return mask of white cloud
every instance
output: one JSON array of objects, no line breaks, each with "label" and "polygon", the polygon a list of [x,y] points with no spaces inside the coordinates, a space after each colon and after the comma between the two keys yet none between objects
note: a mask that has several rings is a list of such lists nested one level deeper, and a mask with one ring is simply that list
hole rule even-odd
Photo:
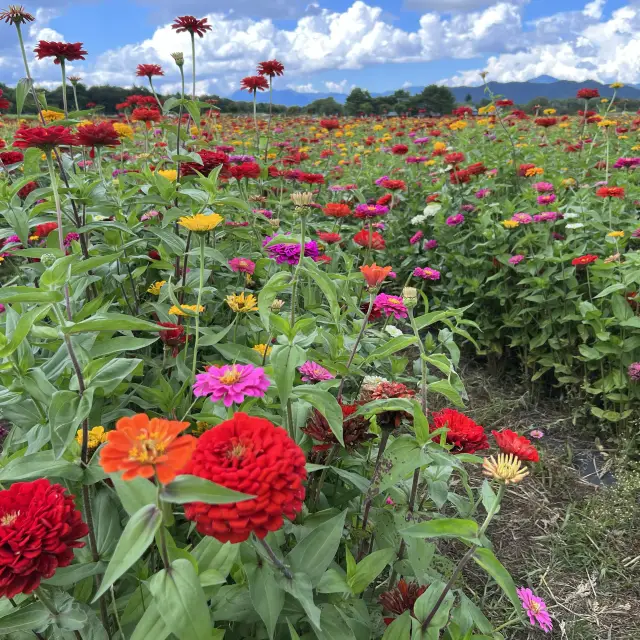
[{"label": "white cloud", "polygon": [[306,84],[302,84],[298,85],[292,84],[287,85],[288,88],[301,93],[311,94],[315,93],[319,93],[319,91],[313,87],[312,83],[308,83]]},{"label": "white cloud", "polygon": [[348,93],[356,86],[352,84],[350,86],[348,82],[345,78],[339,82],[327,81],[323,82],[327,91],[334,93]]},{"label": "white cloud", "polygon": [[444,12],[467,11],[478,9],[486,6],[492,4],[495,0],[405,0],[405,8],[418,11],[424,10]]}]

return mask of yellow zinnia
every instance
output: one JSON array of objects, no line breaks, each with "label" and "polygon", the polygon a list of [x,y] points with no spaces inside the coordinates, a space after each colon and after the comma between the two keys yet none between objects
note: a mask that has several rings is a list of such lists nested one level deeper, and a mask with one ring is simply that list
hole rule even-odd
[{"label": "yellow zinnia", "polygon": [[177,171],[175,170],[159,170],[157,173],[165,178],[170,181],[173,182],[177,180]]},{"label": "yellow zinnia", "polygon": [[488,477],[504,482],[506,484],[513,484],[521,482],[527,476],[529,472],[523,465],[521,460],[513,454],[508,454],[501,453],[497,456],[497,460],[492,456],[483,459],[483,474]]},{"label": "yellow zinnia", "polygon": [[501,223],[505,228],[510,229],[516,228],[518,227],[520,223],[518,221],[514,220],[503,220]]},{"label": "yellow zinnia", "polygon": [[264,357],[269,355],[272,351],[272,347],[266,344],[257,344],[252,347],[253,350],[257,351],[260,355]]},{"label": "yellow zinnia", "polygon": [[173,305],[169,310],[169,315],[186,316],[191,314],[185,313],[185,310],[189,311],[193,313],[199,313],[204,311],[204,306],[200,305],[200,307],[194,304],[195,305],[179,305],[181,306]]},{"label": "yellow zinnia", "polygon": [[617,238],[623,238],[625,234],[624,231],[612,231],[607,234],[608,237]]},{"label": "yellow zinnia", "polygon": [[[95,449],[108,439],[106,434],[103,426],[96,426],[88,431],[88,449]],[[83,439],[83,433],[82,429],[78,429],[77,432],[76,440],[82,447]]]},{"label": "yellow zinnia", "polygon": [[204,233],[212,230],[218,226],[224,219],[223,217],[216,213],[209,214],[199,213],[194,215],[181,217],[178,221],[179,225],[193,232]]},{"label": "yellow zinnia", "polygon": [[41,111],[42,116],[47,123],[56,121],[65,119],[64,113],[60,113],[55,111],[45,109]]},{"label": "yellow zinnia", "polygon": [[120,138],[126,138],[133,139],[134,133],[132,127],[127,124],[123,123],[114,123],[113,126],[117,133]]},{"label": "yellow zinnia", "polygon": [[146,291],[154,295],[159,295],[161,289],[164,284],[166,284],[166,281],[162,280],[164,281],[158,281],[151,285]]},{"label": "yellow zinnia", "polygon": [[253,294],[249,294],[245,297],[244,293],[240,294],[234,294],[226,296],[226,302],[233,311],[237,313],[244,313],[254,311],[257,309],[257,299]]}]

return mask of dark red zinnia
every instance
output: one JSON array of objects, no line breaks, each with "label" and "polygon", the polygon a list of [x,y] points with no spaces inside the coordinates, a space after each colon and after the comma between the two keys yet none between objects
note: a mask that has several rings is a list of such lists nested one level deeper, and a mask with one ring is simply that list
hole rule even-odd
[{"label": "dark red zinnia", "polygon": [[3,92],[1,88],[0,90],[0,110],[8,110],[10,107],[10,103],[7,99],[3,98],[2,99]]},{"label": "dark red zinnia", "polygon": [[33,481],[13,483],[9,489],[0,491],[0,596],[11,598],[21,593],[29,594],[39,586],[41,580],[51,578],[59,567],[69,566],[74,558],[73,549],[83,547],[85,543],[78,541],[88,534],[88,529],[75,505],[73,496],[67,493],[65,488],[58,484],[51,484],[46,478]]},{"label": "dark red zinnia", "polygon": [[[489,442],[483,427],[474,422],[472,419],[454,409],[447,408],[433,414],[433,430],[439,429],[445,426],[448,430],[446,436],[447,443],[453,446],[452,453],[474,453],[480,450],[489,449]],[[440,439],[436,436],[436,441]]]},{"label": "dark red zinnia", "polygon": [[577,98],[587,100],[593,98],[598,98],[600,95],[598,89],[582,88],[577,91]]},{"label": "dark red zinnia", "polygon": [[[354,416],[360,404],[344,404],[340,403],[343,417],[343,440],[347,448],[353,448],[375,437],[375,435],[369,432],[370,421],[363,416]],[[325,417],[314,408],[306,425],[302,431],[314,440],[322,444],[314,445],[313,450],[318,451],[326,450],[338,442]]]},{"label": "dark red zinnia", "polygon": [[34,147],[42,149],[46,151],[58,146],[70,146],[76,144],[76,139],[69,128],[61,126],[43,127],[24,128],[18,129],[15,133],[13,146],[19,148],[30,148]]},{"label": "dark red zinnia", "polygon": [[393,155],[404,155],[409,152],[407,151],[409,150],[407,145],[401,144],[397,144],[393,146],[391,150]]},{"label": "dark red zinnia", "polygon": [[370,244],[373,250],[383,250],[385,247],[385,241],[382,235],[377,232],[371,232],[367,229],[363,229],[354,235],[353,241],[360,246],[368,248]]},{"label": "dark red zinnia", "polygon": [[222,165],[221,176],[226,176],[230,175],[228,167],[229,157],[226,153],[218,151],[209,151],[204,149],[197,152],[201,159],[202,164],[194,162],[190,163],[183,163],[181,166],[181,176],[193,175],[197,175],[196,171],[207,176],[217,167]]},{"label": "dark red zinnia", "polygon": [[260,75],[267,76],[271,78],[278,76],[282,76],[284,72],[284,65],[277,60],[273,59],[273,60],[264,61],[259,63],[257,67],[257,70]]},{"label": "dark red zinnia", "polygon": [[83,43],[78,42],[76,43],[51,42],[40,40],[34,51],[39,59],[43,59],[49,57],[55,58],[54,63],[59,64],[63,61],[85,60],[87,53],[83,48]]},{"label": "dark red zinnia", "polygon": [[[396,587],[386,592],[383,592],[379,597],[379,604],[386,610],[399,616],[408,610],[413,616],[415,603],[420,596],[427,590],[427,586],[422,586],[417,582],[414,581],[408,582],[402,577]],[[393,618],[389,619],[384,618],[387,625],[392,622]]]},{"label": "dark red zinnia", "polygon": [[257,75],[255,76],[247,76],[241,80],[241,90],[245,90],[250,92],[263,91],[269,88],[269,84],[265,77],[261,75]]},{"label": "dark red zinnia", "polygon": [[494,430],[492,433],[495,438],[498,445],[502,452],[506,454],[512,454],[524,461],[539,462],[539,455],[537,450],[526,437],[520,435],[508,429],[499,432]]},{"label": "dark red zinnia", "polygon": [[159,334],[160,340],[167,346],[172,347],[172,353],[173,357],[176,357],[179,351],[180,347],[186,343],[187,339],[184,326],[168,322],[159,322],[158,324],[165,328]]},{"label": "dark red zinnia", "polygon": [[202,534],[211,536],[222,542],[238,543],[247,540],[252,532],[261,540],[271,531],[277,531],[284,525],[284,517],[292,519],[301,511],[305,494],[303,483],[306,478],[305,454],[283,429],[262,418],[254,417],[240,412],[199,437],[193,456],[183,472],[204,478],[228,488],[257,497],[242,502],[214,505],[196,502],[185,505],[185,516],[196,523],[196,529]]},{"label": "dark red zinnia", "polygon": [[37,236],[41,239],[47,237],[50,233],[58,228],[57,222],[48,222],[46,223],[42,223],[37,225],[34,231],[33,235]]},{"label": "dark red zinnia", "polygon": [[396,180],[388,179],[383,181],[379,184],[384,188],[394,191],[397,190],[406,190],[406,183],[402,180]]},{"label": "dark red zinnia", "polygon": [[465,157],[464,153],[460,152],[452,152],[444,156],[444,161],[450,164],[456,165],[461,163],[465,161]]},{"label": "dark red zinnia", "polygon": [[111,147],[120,145],[120,140],[117,132],[111,122],[103,122],[96,124],[88,124],[78,127],[76,136],[79,144],[86,147],[107,146]]},{"label": "dark red zinnia", "polygon": [[16,151],[9,151],[5,152],[0,152],[0,162],[4,165],[8,165],[15,164],[22,161],[24,159],[24,155],[20,152]]},{"label": "dark red zinnia", "polygon": [[174,21],[171,26],[177,33],[188,32],[192,35],[197,35],[202,38],[207,31],[212,29],[212,26],[208,24],[208,18],[197,19],[195,16],[179,16]]},{"label": "dark red zinnia", "polygon": [[261,170],[259,165],[254,162],[244,162],[240,164],[230,168],[231,175],[238,180],[245,178],[248,179],[256,179],[260,177]]},{"label": "dark red zinnia", "polygon": [[26,184],[18,191],[18,195],[21,199],[25,199],[29,194],[39,187],[36,181],[31,181]]},{"label": "dark red zinnia", "polygon": [[138,64],[136,72],[136,76],[141,77],[146,77],[150,78],[153,76],[164,76],[164,72],[159,64]]}]

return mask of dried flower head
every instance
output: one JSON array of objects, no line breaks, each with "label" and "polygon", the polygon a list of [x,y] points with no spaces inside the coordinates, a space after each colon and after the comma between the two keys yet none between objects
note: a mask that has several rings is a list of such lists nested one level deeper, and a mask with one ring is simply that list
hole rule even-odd
[{"label": "dried flower head", "polygon": [[521,482],[527,476],[529,472],[523,465],[521,460],[513,454],[508,455],[501,453],[495,458],[491,456],[483,460],[483,474],[488,477],[504,482],[506,484],[513,484]]},{"label": "dried flower head", "polygon": [[34,16],[29,13],[20,5],[9,5],[8,8],[0,12],[0,20],[2,20],[8,24],[19,25],[34,21],[35,20]]}]

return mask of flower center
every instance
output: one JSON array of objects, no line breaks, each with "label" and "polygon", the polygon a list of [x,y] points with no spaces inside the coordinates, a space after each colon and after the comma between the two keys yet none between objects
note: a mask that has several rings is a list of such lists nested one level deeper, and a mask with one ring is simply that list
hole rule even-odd
[{"label": "flower center", "polygon": [[[140,443],[129,450],[129,459],[135,461],[142,463],[152,464],[156,462],[158,458],[164,454],[166,447],[165,443],[152,438],[148,438],[148,436],[142,436],[144,438]],[[155,434],[149,434],[153,436]]]},{"label": "flower center", "polygon": [[393,297],[389,297],[388,300],[390,303],[394,304],[398,304],[403,303],[401,302],[403,301],[398,298]]},{"label": "flower center", "polygon": [[17,518],[20,514],[20,510],[15,512],[7,513],[0,517],[0,525],[5,526],[9,526],[14,523]]},{"label": "flower center", "polygon": [[539,603],[533,601],[529,603],[529,607],[531,611],[535,614],[539,613],[541,608]]},{"label": "flower center", "polygon": [[222,384],[229,385],[233,384],[237,382],[241,379],[242,375],[240,371],[234,366],[234,367],[222,376],[221,376],[219,380]]},{"label": "flower center", "polygon": [[246,446],[240,441],[234,441],[232,445],[227,454],[229,458],[235,458],[237,459],[242,457],[246,450]]}]

